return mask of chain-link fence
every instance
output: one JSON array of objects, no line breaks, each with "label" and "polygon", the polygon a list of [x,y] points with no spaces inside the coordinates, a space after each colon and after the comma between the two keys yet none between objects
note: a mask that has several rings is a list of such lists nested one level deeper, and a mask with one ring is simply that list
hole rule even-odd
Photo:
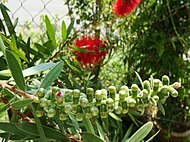
[{"label": "chain-link fence", "polygon": [[56,27],[60,27],[62,19],[63,20],[64,20],[68,26],[69,21],[69,17],[67,16],[68,10],[67,6],[63,4],[66,2],[63,0],[7,0],[7,2],[5,2],[5,5],[9,8],[10,12],[9,13],[10,17],[14,22],[18,17],[18,22],[17,26],[16,31],[25,31],[23,32],[26,36],[27,35],[32,31],[35,32],[41,30],[42,27],[44,23],[43,20],[43,15],[48,15],[48,16],[52,21],[52,23],[54,23]]}]

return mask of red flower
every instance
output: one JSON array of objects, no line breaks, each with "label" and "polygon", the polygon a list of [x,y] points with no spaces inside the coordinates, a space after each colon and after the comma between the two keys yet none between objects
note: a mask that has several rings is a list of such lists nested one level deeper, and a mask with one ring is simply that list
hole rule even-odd
[{"label": "red flower", "polygon": [[105,56],[106,54],[106,50],[105,52],[106,45],[103,41],[98,38],[94,38],[89,36],[90,37],[83,37],[80,39],[76,39],[75,43],[73,44],[76,46],[82,49],[84,49],[84,51],[74,51],[74,52],[76,56],[77,61],[81,62],[82,64],[82,65],[86,66],[91,65],[95,65],[101,62]]},{"label": "red flower", "polygon": [[128,14],[137,7],[141,0],[116,0],[113,4],[113,12],[114,12],[116,16],[121,17],[122,17]]}]

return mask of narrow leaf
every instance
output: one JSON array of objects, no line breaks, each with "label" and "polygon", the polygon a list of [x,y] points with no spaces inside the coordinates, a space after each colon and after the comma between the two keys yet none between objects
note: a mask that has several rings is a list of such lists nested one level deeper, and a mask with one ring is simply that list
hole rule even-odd
[{"label": "narrow leaf", "polygon": [[18,62],[17,61],[16,56],[15,58],[14,53],[13,55],[10,51],[6,50],[5,52],[5,56],[9,67],[12,75],[14,79],[14,80],[19,88],[23,91],[25,91],[26,87],[25,81],[23,76],[22,71]]},{"label": "narrow leaf", "polygon": [[133,123],[132,123],[125,134],[121,142],[125,142],[128,138],[129,140],[129,137],[133,129]]},{"label": "narrow leaf", "polygon": [[75,21],[74,17],[72,20],[71,18],[71,22],[67,30],[67,39],[69,37],[70,33],[73,28]]},{"label": "narrow leaf", "polygon": [[3,53],[5,55],[6,46],[5,46],[1,37],[1,33],[0,35],[0,49]]},{"label": "narrow leaf", "polygon": [[60,62],[56,64],[48,73],[43,80],[41,84],[40,88],[46,88],[58,77],[61,72],[63,66],[63,62]]},{"label": "narrow leaf", "polygon": [[161,131],[159,129],[153,136],[146,141],[147,142],[148,142],[152,141],[155,136],[159,134],[158,133]]},{"label": "narrow leaf", "polygon": [[98,122],[97,120],[96,123],[99,135],[102,140],[104,140],[104,133],[103,129],[99,123]]},{"label": "narrow leaf", "polygon": [[139,74],[135,71],[135,73],[138,79],[139,80],[142,87],[143,89],[143,82]]},{"label": "narrow leaf", "polygon": [[95,52],[92,50],[93,51],[87,50],[86,51],[84,46],[84,48],[80,48],[76,46],[72,45],[69,46],[69,47],[76,51],[85,52]]},{"label": "narrow leaf", "polygon": [[32,103],[33,101],[33,99],[21,99],[23,100],[19,100],[12,103],[12,105],[13,109],[18,110]]},{"label": "narrow leaf", "polygon": [[29,68],[22,71],[24,76],[25,77],[29,76],[34,75],[41,72],[46,70],[56,65],[57,64],[53,63],[49,62],[50,63],[43,63]]},{"label": "narrow leaf", "polygon": [[66,41],[67,37],[67,32],[66,25],[64,21],[62,21],[62,40],[65,41]]},{"label": "narrow leaf", "polygon": [[73,126],[74,126],[77,133],[81,131],[78,123],[75,119],[74,115],[70,113],[71,114],[68,114],[70,119],[71,119]]},{"label": "narrow leaf", "polygon": [[45,16],[45,20],[47,31],[48,36],[52,42],[52,43],[55,49],[57,46],[57,44],[55,38],[55,33],[52,25],[47,15]]},{"label": "narrow leaf", "polygon": [[94,134],[90,133],[84,133],[83,132],[82,137],[86,142],[103,142],[105,141],[101,139],[101,138]]},{"label": "narrow leaf", "polygon": [[122,119],[120,118],[115,114],[111,112],[108,114],[113,118],[118,121],[122,121]]},{"label": "narrow leaf", "polygon": [[163,113],[161,114],[165,115],[165,110],[161,102],[159,101],[158,100],[158,104],[159,110]]},{"label": "narrow leaf", "polygon": [[87,132],[89,132],[93,134],[95,134],[95,132],[93,126],[91,122],[88,118],[84,118],[83,120],[83,124],[87,130]]},{"label": "narrow leaf", "polygon": [[153,122],[148,122],[145,124],[132,135],[129,140],[126,141],[128,142],[140,142],[149,134],[152,129],[153,125]]}]

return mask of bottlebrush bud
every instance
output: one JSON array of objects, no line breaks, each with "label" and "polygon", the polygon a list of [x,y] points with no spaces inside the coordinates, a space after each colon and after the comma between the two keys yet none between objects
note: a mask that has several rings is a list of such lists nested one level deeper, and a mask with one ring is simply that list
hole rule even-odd
[{"label": "bottlebrush bud", "polygon": [[177,82],[176,82],[171,85],[169,85],[175,89],[177,89],[181,87],[181,83]]},{"label": "bottlebrush bud", "polygon": [[159,96],[157,95],[153,95],[152,97],[157,103],[159,100]]},{"label": "bottlebrush bud", "polygon": [[47,112],[47,116],[50,118],[54,117],[56,113],[56,110],[54,108],[50,108]]},{"label": "bottlebrush bud", "polygon": [[143,83],[143,89],[146,89],[149,93],[151,89],[150,85],[150,82],[147,80],[146,79]]},{"label": "bottlebrush bud", "polygon": [[158,91],[158,90],[162,83],[159,79],[154,79],[153,84],[153,91],[156,91],[154,92]]},{"label": "bottlebrush bud", "polygon": [[93,101],[94,91],[94,89],[92,88],[87,88],[86,92],[88,101],[91,102]]},{"label": "bottlebrush bud", "polygon": [[83,119],[83,113],[76,113],[75,119],[77,120],[75,121],[82,121]]},{"label": "bottlebrush bud", "polygon": [[63,92],[59,91],[58,92],[57,91],[55,95],[55,99],[58,103],[62,103],[63,101]]},{"label": "bottlebrush bud", "polygon": [[113,106],[114,104],[114,100],[112,98],[108,98],[106,101],[107,106]]},{"label": "bottlebrush bud", "polygon": [[140,105],[137,105],[137,110],[141,112],[142,113],[144,113],[145,108],[144,107],[142,104],[138,104]]},{"label": "bottlebrush bud", "polygon": [[101,101],[103,99],[102,90],[96,90],[95,95],[96,100]]},{"label": "bottlebrush bud", "polygon": [[72,105],[67,103],[67,105],[66,103],[64,107],[65,113],[69,113],[72,112]]},{"label": "bottlebrush bud", "polygon": [[115,86],[109,86],[108,89],[109,93],[109,97],[113,99],[114,100],[115,100],[116,88]]},{"label": "bottlebrush bud", "polygon": [[40,106],[43,107],[47,106],[48,104],[48,100],[45,98],[41,98],[40,101]]},{"label": "bottlebrush bud", "polygon": [[75,88],[72,92],[73,98],[73,104],[78,104],[79,102],[80,94],[80,90],[76,89]]},{"label": "bottlebrush bud", "polygon": [[55,86],[53,86],[52,89],[52,94],[56,94],[59,90],[60,91],[59,87]]},{"label": "bottlebrush bud", "polygon": [[133,98],[128,98],[127,101],[129,105],[129,107],[135,107],[136,105],[136,100]]},{"label": "bottlebrush bud", "polygon": [[97,116],[99,114],[99,110],[96,106],[92,106],[91,108],[91,112],[92,116]]},{"label": "bottlebrush bud", "polygon": [[143,98],[147,98],[149,94],[147,90],[145,89],[142,90],[143,96]]},{"label": "bottlebrush bud", "polygon": [[92,117],[91,110],[90,106],[86,106],[88,107],[85,107],[85,117],[87,118],[91,118]]},{"label": "bottlebrush bud", "polygon": [[117,106],[115,109],[115,113],[117,114],[121,114],[122,110],[122,107],[121,106]]},{"label": "bottlebrush bud", "polygon": [[106,118],[108,116],[108,112],[106,104],[101,104],[100,107],[100,114],[101,118]]},{"label": "bottlebrush bud", "polygon": [[139,90],[138,85],[134,84],[132,84],[131,89],[132,93],[132,97],[134,98],[138,98],[137,97]]},{"label": "bottlebrush bud", "polygon": [[45,91],[45,89],[43,88],[39,88],[39,89],[36,94],[37,96],[41,98],[44,97]]},{"label": "bottlebrush bud", "polygon": [[80,99],[80,104],[82,107],[86,107],[87,106],[89,102],[87,98],[83,97]]},{"label": "bottlebrush bud", "polygon": [[163,75],[162,77],[162,81],[163,85],[169,85],[170,84],[170,80],[168,76],[167,75]]},{"label": "bottlebrush bud", "polygon": [[43,111],[41,110],[37,110],[36,109],[35,114],[37,117],[42,117],[43,115]]},{"label": "bottlebrush bud", "polygon": [[124,90],[120,90],[119,92],[119,96],[120,100],[124,100],[126,96],[126,91]]},{"label": "bottlebrush bud", "polygon": [[123,101],[122,103],[121,101],[122,110],[122,114],[126,114],[129,110],[128,108],[127,101]]},{"label": "bottlebrush bud", "polygon": [[107,95],[108,93],[106,89],[101,89],[103,98],[103,100],[106,100],[107,99]]},{"label": "bottlebrush bud", "polygon": [[172,87],[169,87],[169,92],[170,92],[172,97],[177,97],[178,96],[178,92]]},{"label": "bottlebrush bud", "polygon": [[64,113],[60,113],[59,115],[59,119],[62,121],[63,121],[67,120],[68,114]]},{"label": "bottlebrush bud", "polygon": [[71,92],[70,90],[66,90],[65,93],[65,102],[71,102],[72,101],[72,97]]}]

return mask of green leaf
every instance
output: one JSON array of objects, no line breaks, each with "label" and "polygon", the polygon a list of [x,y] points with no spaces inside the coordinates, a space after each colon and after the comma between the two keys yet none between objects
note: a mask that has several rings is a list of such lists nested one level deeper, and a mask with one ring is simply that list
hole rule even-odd
[{"label": "green leaf", "polygon": [[78,73],[79,74],[81,74],[81,71],[77,68],[69,63],[68,61],[64,60],[64,61],[69,68],[74,71]]},{"label": "green leaf", "polygon": [[75,21],[74,17],[72,20],[71,18],[71,22],[67,30],[67,39],[69,37],[70,33],[73,28]]},{"label": "green leaf", "polygon": [[74,115],[70,113],[68,115],[71,120],[74,127],[77,133],[81,131],[81,130],[78,123],[75,119]]},{"label": "green leaf", "polygon": [[122,119],[120,118],[115,114],[111,112],[108,114],[113,118],[118,121],[122,121]]},{"label": "green leaf", "polygon": [[34,75],[41,72],[46,70],[56,65],[57,64],[53,63],[49,62],[50,63],[43,63],[29,68],[22,71],[24,76],[25,77],[29,76]]},{"label": "green leaf", "polygon": [[[70,140],[67,136],[60,132],[52,128],[46,126],[42,126],[43,129],[46,137],[50,139],[56,140],[59,141],[70,142]],[[30,123],[22,122],[18,124],[17,127],[21,130],[25,132],[29,133],[33,135],[39,136],[38,131],[36,125],[37,124]]]},{"label": "green leaf", "polygon": [[165,115],[165,110],[161,102],[159,101],[158,100],[158,104],[159,110],[163,113],[161,114]]},{"label": "green leaf", "polygon": [[0,35],[0,49],[3,53],[5,55],[6,46],[5,46],[1,37],[1,33]]},{"label": "green leaf", "polygon": [[63,62],[58,62],[48,73],[43,80],[40,86],[40,88],[47,88],[59,75],[60,74],[63,67]]},{"label": "green leaf", "polygon": [[18,124],[6,122],[0,122],[0,129],[7,132],[22,136],[28,136],[29,134],[24,132],[20,130],[15,126]]},{"label": "green leaf", "polygon": [[8,8],[4,5],[1,3],[0,4],[0,8],[4,19],[9,32],[11,35],[15,35],[15,33],[13,25],[9,16],[7,12]]},{"label": "green leaf", "polygon": [[83,132],[82,137],[86,142],[103,142],[105,141],[101,139],[101,138],[94,134],[90,133],[84,133]]},{"label": "green leaf", "polygon": [[121,142],[125,142],[129,137],[133,129],[133,123],[132,123],[125,134]]},{"label": "green leaf", "polygon": [[153,127],[153,122],[148,122],[145,124],[132,135],[129,139],[129,140],[126,141],[128,142],[140,142],[149,134]]},{"label": "green leaf", "polygon": [[[45,16],[45,20],[47,31],[47,33],[49,38],[52,42],[54,49],[58,46],[57,45],[55,38],[55,33],[52,25],[47,15]],[[52,51],[53,51],[53,50],[52,49]]]},{"label": "green leaf", "polygon": [[139,74],[135,71],[135,73],[139,80],[142,87],[143,89],[143,82]]},{"label": "green leaf", "polygon": [[23,76],[22,71],[18,62],[17,61],[16,56],[15,58],[14,53],[13,55],[10,51],[6,50],[5,52],[5,56],[9,67],[12,75],[14,79],[14,82],[15,80],[17,86],[23,91],[25,91],[26,87],[25,81]]},{"label": "green leaf", "polygon": [[153,136],[146,141],[147,142],[148,142],[152,141],[155,136],[159,134],[158,133],[161,131],[159,129]]},{"label": "green leaf", "polygon": [[95,121],[97,126],[98,132],[101,139],[104,140],[104,133],[103,129],[99,123],[97,122],[99,121]]},{"label": "green leaf", "polygon": [[82,49],[84,48],[80,48],[76,46],[72,45],[68,46],[76,51],[85,52],[95,52],[92,50],[93,51]]},{"label": "green leaf", "polygon": [[1,70],[0,72],[0,76],[12,77],[10,76],[12,76],[10,70]]},{"label": "green leaf", "polygon": [[12,105],[13,109],[18,110],[32,103],[33,101],[33,99],[21,99],[23,100],[19,100],[12,103]]},{"label": "green leaf", "polygon": [[83,120],[83,124],[87,130],[89,132],[93,134],[95,134],[95,132],[93,126],[91,122],[88,118],[85,117]]},{"label": "green leaf", "polygon": [[51,53],[49,49],[44,46],[37,43],[34,43],[35,47],[37,48],[40,53],[48,55],[51,55]]},{"label": "green leaf", "polygon": [[66,41],[67,37],[67,32],[66,25],[64,21],[62,21],[62,40],[65,41]]}]

